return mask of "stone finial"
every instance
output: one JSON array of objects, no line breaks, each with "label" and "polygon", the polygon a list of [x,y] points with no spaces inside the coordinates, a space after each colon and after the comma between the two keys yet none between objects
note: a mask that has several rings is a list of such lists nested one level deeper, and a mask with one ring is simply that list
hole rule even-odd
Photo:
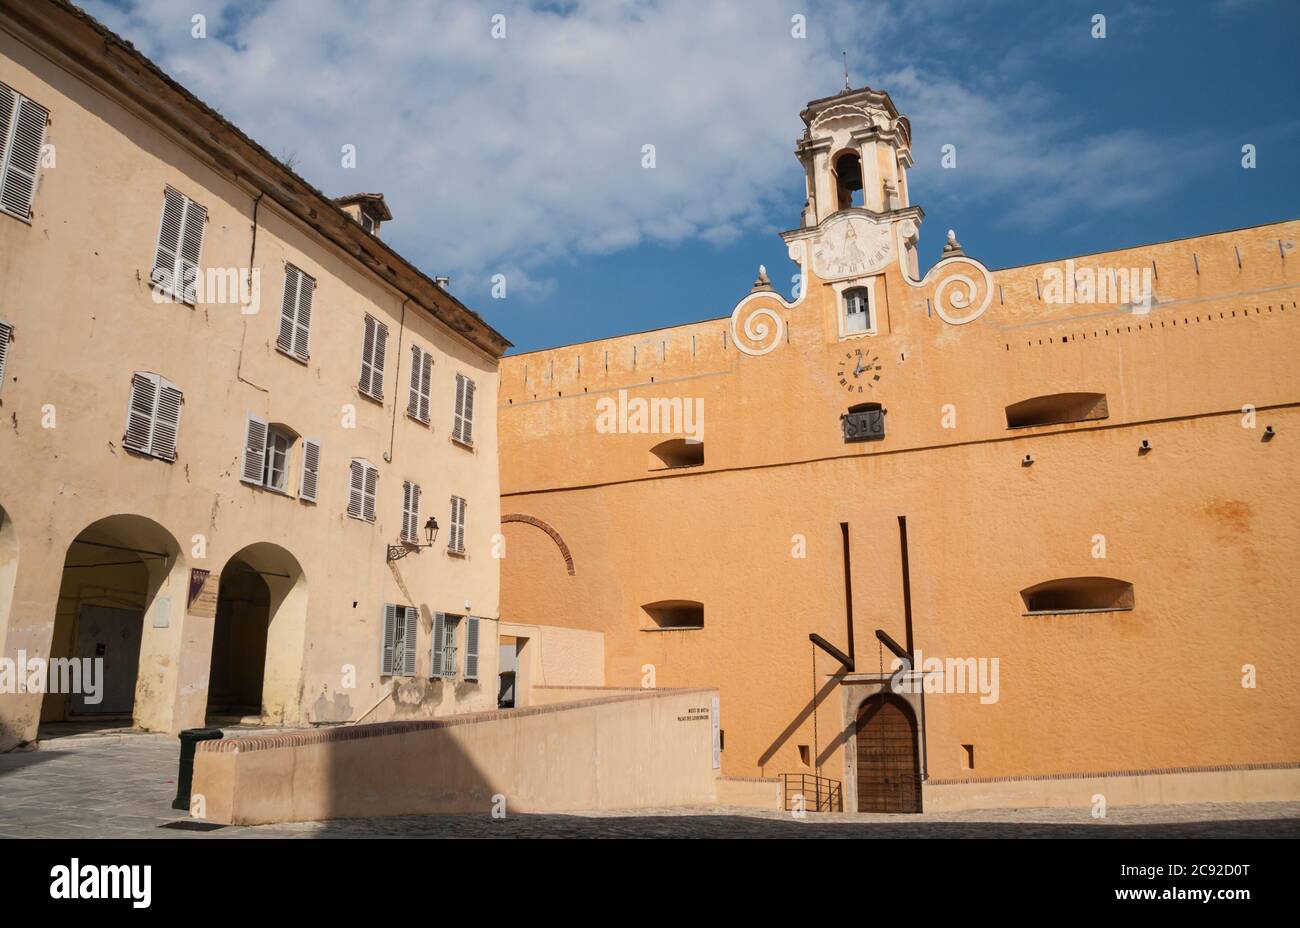
[{"label": "stone finial", "polygon": [[764,265],[760,264],[758,272],[758,276],[751,289],[751,292],[762,290],[773,290],[772,286]]},{"label": "stone finial", "polygon": [[943,247],[942,252],[945,257],[963,255],[964,253],[960,244],[956,238],[954,230],[949,229],[947,235],[947,240]]}]

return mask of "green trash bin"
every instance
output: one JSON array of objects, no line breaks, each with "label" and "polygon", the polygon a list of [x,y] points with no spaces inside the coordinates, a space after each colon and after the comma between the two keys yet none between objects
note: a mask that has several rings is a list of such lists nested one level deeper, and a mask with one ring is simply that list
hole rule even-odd
[{"label": "green trash bin", "polygon": [[224,734],[221,730],[213,728],[183,730],[179,734],[181,749],[177,784],[178,788],[176,797],[171,805],[173,809],[189,811],[190,803],[196,746],[197,742],[224,738]]}]

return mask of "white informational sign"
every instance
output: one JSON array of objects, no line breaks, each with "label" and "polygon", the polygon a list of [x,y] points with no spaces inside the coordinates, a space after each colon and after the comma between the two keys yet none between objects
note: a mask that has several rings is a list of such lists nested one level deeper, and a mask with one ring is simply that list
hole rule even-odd
[{"label": "white informational sign", "polygon": [[713,769],[720,769],[721,740],[720,729],[720,698],[715,693],[712,697],[711,708],[711,719],[713,754]]}]

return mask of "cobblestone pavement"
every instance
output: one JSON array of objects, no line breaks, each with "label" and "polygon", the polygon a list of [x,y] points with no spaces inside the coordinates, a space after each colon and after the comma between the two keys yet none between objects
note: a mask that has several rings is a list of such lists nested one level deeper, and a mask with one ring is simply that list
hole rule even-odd
[{"label": "cobblestone pavement", "polygon": [[500,821],[483,815],[410,816],[250,827],[226,827],[200,833],[166,826],[191,822],[185,814],[169,808],[175,794],[178,747],[174,737],[127,735],[117,738],[46,742],[40,751],[0,754],[0,837],[258,838],[371,837],[872,837],[1300,837],[1300,803],[1219,804],[1112,808],[1106,820],[1092,820],[1088,810],[1006,810],[898,815],[809,814],[801,820],[784,813],[735,808],[684,808],[565,814],[512,814]]}]

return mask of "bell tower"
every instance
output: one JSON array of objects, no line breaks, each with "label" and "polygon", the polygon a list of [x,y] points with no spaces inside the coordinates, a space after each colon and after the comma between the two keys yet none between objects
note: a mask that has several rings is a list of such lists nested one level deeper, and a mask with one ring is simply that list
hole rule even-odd
[{"label": "bell tower", "polygon": [[859,207],[880,215],[909,207],[906,171],[912,164],[909,120],[899,114],[887,92],[863,88],[855,90],[847,88],[833,96],[810,102],[800,114],[806,128],[796,147],[796,154],[805,168],[807,197],[802,217],[802,228],[812,228],[843,209]]}]

